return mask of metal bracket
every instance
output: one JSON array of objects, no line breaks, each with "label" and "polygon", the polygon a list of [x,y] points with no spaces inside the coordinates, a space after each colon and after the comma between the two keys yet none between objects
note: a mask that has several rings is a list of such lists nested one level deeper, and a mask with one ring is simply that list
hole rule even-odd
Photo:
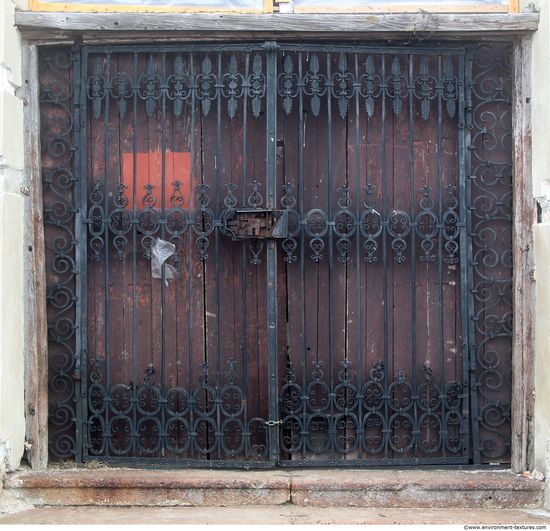
[{"label": "metal bracket", "polygon": [[264,422],[266,426],[271,427],[283,424],[283,421],[281,420],[276,420],[278,421],[272,420],[268,420]]}]

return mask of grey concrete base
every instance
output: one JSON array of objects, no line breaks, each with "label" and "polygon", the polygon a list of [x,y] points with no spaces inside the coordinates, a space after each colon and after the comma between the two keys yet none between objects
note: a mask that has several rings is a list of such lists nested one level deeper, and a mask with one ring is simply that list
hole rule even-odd
[{"label": "grey concrete base", "polygon": [[40,508],[10,516],[0,517],[0,524],[74,524],[78,522],[89,524],[217,524],[235,525],[248,524],[381,524],[463,524],[478,525],[483,524],[550,525],[550,513],[542,511],[531,511],[523,509],[471,509],[467,511],[459,509],[400,509],[324,508],[298,507],[291,505],[281,506],[256,506],[221,508],[205,507],[165,508],[77,507],[58,507]]},{"label": "grey concrete base", "polygon": [[33,509],[33,505],[23,499],[20,499],[18,494],[14,492],[10,491],[0,491],[0,516],[17,513]]},{"label": "grey concrete base", "polygon": [[21,472],[7,477],[4,487],[7,491],[34,506],[122,506],[149,507],[250,506],[291,504],[302,507],[420,508],[536,508],[542,506],[544,484],[506,471],[424,470],[335,470],[247,471],[197,470],[73,469],[60,469],[41,472]]}]

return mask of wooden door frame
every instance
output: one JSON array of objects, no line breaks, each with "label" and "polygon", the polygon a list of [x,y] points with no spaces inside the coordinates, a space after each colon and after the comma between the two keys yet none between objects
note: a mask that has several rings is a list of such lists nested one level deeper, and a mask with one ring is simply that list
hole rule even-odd
[{"label": "wooden door frame", "polygon": [[531,149],[531,33],[538,28],[538,13],[498,15],[435,15],[431,14],[375,15],[222,15],[159,14],[154,16],[128,13],[45,13],[17,12],[15,21],[23,37],[23,80],[24,124],[26,132],[24,186],[28,193],[25,211],[25,247],[28,253],[25,271],[25,411],[29,461],[34,469],[46,468],[48,461],[48,383],[45,245],[43,229],[38,71],[38,46],[56,44],[161,41],[269,39],[283,38],[306,39],[319,38],[347,40],[399,39],[496,40],[511,42],[513,46],[513,99],[512,104],[514,143],[513,162],[513,311],[511,465],[515,472],[526,470],[533,464],[534,345],[535,299],[533,233],[536,211],[532,190]]}]

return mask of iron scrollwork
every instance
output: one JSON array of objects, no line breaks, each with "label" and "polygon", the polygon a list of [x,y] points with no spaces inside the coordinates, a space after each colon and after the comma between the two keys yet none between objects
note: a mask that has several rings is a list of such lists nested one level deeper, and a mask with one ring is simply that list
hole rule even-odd
[{"label": "iron scrollwork", "polygon": [[[235,236],[227,227],[228,221],[236,214],[238,201],[236,193],[239,188],[233,183],[225,184],[224,208],[216,214],[211,206],[211,199],[209,195],[209,185],[202,184],[195,187],[196,209],[183,208],[184,200],[181,190],[181,184],[178,180],[172,183],[172,192],[168,202],[169,206],[163,210],[159,207],[154,185],[149,183],[144,186],[144,194],[141,199],[141,207],[138,211],[130,208],[130,203],[125,194],[126,185],[119,183],[111,193],[108,189],[108,196],[112,198],[108,207],[110,214],[105,218],[105,182],[98,180],[93,183],[89,196],[89,208],[88,217],[85,221],[88,226],[90,255],[93,261],[98,262],[104,259],[104,253],[107,240],[113,248],[115,258],[121,262],[125,260],[128,243],[128,234],[135,225],[139,234],[144,258],[150,261],[152,247],[161,230],[165,226],[168,240],[176,245],[176,252],[173,259],[176,266],[182,262],[183,235],[190,227],[195,236],[195,244],[199,252],[199,259],[204,262],[209,258],[210,239],[215,230],[230,238]],[[254,179],[250,184],[251,189],[245,208],[250,209],[261,209],[264,201],[261,191],[261,183]],[[251,264],[256,265],[261,264],[261,254],[265,246],[264,242],[258,238],[251,238],[248,242]]]},{"label": "iron scrollwork", "polygon": [[300,457],[311,453],[319,459],[328,459],[329,455],[348,456],[359,462],[366,459],[384,459],[391,452],[397,455],[412,455],[419,458],[436,454],[443,451],[449,455],[460,455],[464,451],[462,439],[463,424],[462,403],[466,396],[468,386],[461,382],[449,381],[442,386],[434,381],[430,365],[424,364],[424,378],[414,387],[403,371],[396,372],[393,379],[389,379],[382,360],[375,362],[369,372],[369,377],[362,386],[358,386],[351,362],[344,359],[340,364],[337,381],[332,388],[327,378],[323,362],[312,361],[310,375],[305,385],[298,383],[293,365],[288,364],[284,384],[281,388],[279,396],[282,423],[281,438],[282,450],[299,463]]},{"label": "iron scrollwork", "polygon": [[209,116],[213,102],[220,98],[226,102],[226,111],[229,118],[234,119],[237,113],[238,102],[245,97],[250,100],[253,118],[258,118],[261,114],[266,91],[266,79],[263,56],[259,52],[252,55],[250,72],[243,74],[241,64],[243,60],[238,54],[231,54],[226,65],[224,53],[224,71],[221,64],[222,58],[221,52],[214,54],[190,52],[186,54],[149,54],[146,63],[146,72],[136,77],[128,72],[118,72],[111,77],[108,67],[111,55],[107,61],[102,57],[95,60],[92,73],[87,80],[87,97],[91,103],[93,119],[100,119],[104,109],[105,99],[108,94],[117,104],[120,118],[125,116],[129,103],[135,96],[145,103],[146,116],[152,117],[159,108],[159,102],[165,99],[172,102],[174,115],[178,117],[182,115],[184,105],[194,98],[199,102],[204,116]]},{"label": "iron scrollwork", "polygon": [[352,209],[352,201],[350,189],[346,186],[338,188],[337,210],[331,220],[323,209],[315,208],[308,211],[301,217],[295,208],[294,184],[284,184],[284,193],[281,198],[281,206],[287,210],[289,222],[289,237],[282,241],[282,248],[285,254],[284,261],[290,264],[296,261],[299,236],[302,230],[312,252],[310,258],[317,263],[324,259],[324,251],[328,233],[332,232],[335,236],[338,261],[344,263],[348,262],[353,238],[357,237],[361,238],[364,251],[363,260],[369,265],[377,262],[381,238],[385,234],[393,253],[393,260],[398,264],[404,264],[407,260],[412,230],[417,234],[421,249],[420,260],[424,262],[432,262],[435,258],[434,250],[438,240],[442,240],[443,261],[450,264],[456,264],[459,260],[459,236],[462,225],[459,219],[456,187],[449,185],[442,215],[435,207],[429,186],[418,189],[418,212],[409,212],[394,210],[384,217],[375,207],[374,200],[375,185],[369,183],[364,190],[363,210],[356,214]]},{"label": "iron scrollwork", "polygon": [[[297,73],[296,62],[303,63],[302,57],[286,53],[278,80],[278,93],[282,100],[283,111],[288,115],[292,112],[294,99],[303,96],[308,97],[312,114],[318,117],[321,111],[321,98],[329,91],[332,98],[337,102],[339,115],[343,120],[347,116],[350,102],[357,96],[362,99],[368,116],[372,119],[377,102],[382,98],[388,98],[395,116],[400,116],[407,101],[412,98],[420,102],[422,119],[428,121],[433,103],[439,96],[444,103],[450,119],[455,116],[459,97],[459,80],[457,74],[456,59],[449,55],[442,58],[442,75],[439,79],[430,73],[429,56],[422,56],[414,64],[414,73],[411,78],[403,67],[399,55],[391,56],[364,54],[360,52],[334,53],[335,65],[331,65],[331,55],[327,53],[326,65],[322,64],[317,53],[307,54],[307,70],[302,68]],[[356,69],[355,64],[360,61],[361,65]],[[383,76],[381,71],[389,71]]]},{"label": "iron scrollwork", "polygon": [[206,364],[201,365],[195,388],[174,387],[164,388],[156,382],[157,369],[152,365],[147,366],[141,382],[118,383],[110,386],[105,386],[104,361],[100,358],[92,358],[90,362],[89,374],[88,405],[90,414],[87,426],[90,455],[117,458],[132,456],[197,460],[218,467],[222,460],[238,459],[251,466],[254,462],[266,460],[268,450],[266,420],[258,417],[250,418],[243,388],[239,384],[237,361],[228,359],[222,385],[212,382],[210,367]]},{"label": "iron scrollwork", "polygon": [[[78,168],[75,161],[77,124],[74,87],[71,76],[77,66],[77,55],[67,49],[50,49],[41,52],[42,72],[40,86],[40,97],[42,132],[42,169],[46,250],[49,374],[49,453],[55,459],[74,458],[78,455],[76,426],[80,368],[80,352],[77,348],[78,329],[77,294],[77,276],[80,272],[76,265],[76,255],[78,243],[76,232]],[[97,218],[102,218],[102,213],[96,210],[93,214],[97,228]]]},{"label": "iron scrollwork", "polygon": [[[509,459],[512,308],[510,64],[508,46],[482,44],[470,52],[473,76],[465,88],[456,53],[414,53],[357,51],[339,52],[337,48],[307,53],[300,47],[284,53],[278,75],[268,80],[264,51],[255,46],[243,53],[217,48],[136,52],[136,71],[115,71],[116,50],[89,53],[88,75],[81,85],[91,121],[101,128],[111,105],[111,119],[126,120],[138,103],[146,120],[172,112],[171,120],[195,109],[200,120],[217,114],[234,121],[249,108],[257,125],[266,108],[267,82],[274,84],[284,114],[296,112],[297,98],[316,118],[334,103],[338,121],[348,119],[352,109],[360,109],[368,121],[383,111],[398,117],[413,109],[423,121],[433,120],[435,101],[459,129],[469,128],[471,165],[466,204],[459,204],[457,186],[439,184],[439,198],[428,185],[412,191],[411,206],[393,210],[382,203],[375,184],[334,187],[335,208],[299,208],[296,183],[280,183],[280,204],[288,222],[288,233],[281,240],[282,257],[289,267],[296,267],[300,256],[320,265],[332,256],[341,269],[349,266],[357,249],[357,262],[371,270],[383,263],[402,269],[413,257],[425,264],[442,263],[470,268],[473,281],[469,288],[470,353],[475,376],[473,381],[437,381],[427,363],[418,379],[376,361],[363,376],[347,358],[337,367],[327,368],[319,360],[300,368],[304,379],[300,383],[290,362],[278,396],[282,425],[276,422],[282,451],[298,464],[336,463],[344,457],[361,465],[374,458],[385,464],[395,456],[410,460],[444,456],[463,458],[471,425],[475,459],[504,462]],[[87,404],[89,417],[83,423],[90,456],[165,458],[167,454],[186,462],[205,460],[219,467],[224,460],[251,463],[268,460],[266,419],[248,417],[246,392],[235,360],[229,359],[225,376],[205,364],[187,388],[159,384],[155,366],[147,367],[138,383],[106,379],[104,359],[96,354],[89,359],[87,393],[80,390],[80,357],[88,354],[79,348],[80,320],[78,277],[79,230],[86,230],[88,260],[101,263],[111,256],[113,268],[131,258],[150,260],[154,243],[161,235],[175,245],[174,266],[210,260],[219,253],[219,235],[229,236],[226,222],[240,208],[263,208],[262,183],[243,174],[240,188],[232,181],[215,190],[199,180],[190,184],[188,198],[179,179],[172,182],[170,192],[149,182],[134,192],[135,205],[125,183],[112,182],[103,176],[88,184],[87,218],[79,229],[79,127],[90,123],[79,121],[79,85],[74,82],[81,51],[52,49],[42,51],[41,94],[44,200],[48,277],[50,389],[50,450],[54,459],[78,456],[79,400]],[[243,247],[243,263],[262,264],[264,241],[252,238]],[[478,408],[467,418],[468,394]],[[465,233],[472,245],[471,252],[461,243]],[[461,222],[464,207],[470,219],[466,227]],[[466,123],[457,122],[466,107]]]},{"label": "iron scrollwork", "polygon": [[471,223],[472,253],[470,264],[473,271],[472,308],[472,351],[476,365],[473,389],[478,405],[474,429],[476,450],[484,461],[510,461],[510,439],[512,327],[512,237],[511,232],[512,210],[512,148],[511,99],[512,91],[510,46],[483,44],[472,50],[473,78],[468,90],[470,109],[468,124],[471,135],[470,147],[472,168],[470,181],[471,199]]}]

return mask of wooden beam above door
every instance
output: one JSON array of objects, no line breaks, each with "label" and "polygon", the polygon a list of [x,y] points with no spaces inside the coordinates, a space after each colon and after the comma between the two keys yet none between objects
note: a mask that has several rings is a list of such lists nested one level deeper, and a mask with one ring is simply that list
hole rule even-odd
[{"label": "wooden beam above door", "polygon": [[256,15],[222,14],[160,13],[154,15],[142,13],[82,13],[26,12],[20,11],[15,14],[15,23],[26,39],[47,42],[66,42],[78,35],[86,42],[94,42],[108,38],[116,42],[156,38],[184,40],[201,37],[208,40],[258,37],[295,38],[299,34],[301,39],[328,37],[363,39],[374,38],[401,38],[412,35],[421,38],[439,38],[457,36],[488,38],[521,34],[538,30],[539,13],[497,14],[287,14],[266,14]]}]

